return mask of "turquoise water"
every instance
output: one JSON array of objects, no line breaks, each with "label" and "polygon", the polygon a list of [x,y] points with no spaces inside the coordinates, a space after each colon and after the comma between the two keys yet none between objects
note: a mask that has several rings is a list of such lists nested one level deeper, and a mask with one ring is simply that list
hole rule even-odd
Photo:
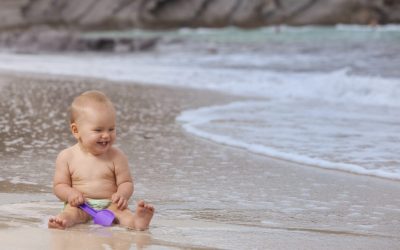
[{"label": "turquoise water", "polygon": [[195,29],[183,29],[167,31],[154,31],[136,30],[97,32],[93,32],[85,34],[86,37],[137,37],[152,38],[161,37],[165,39],[177,39],[175,38],[189,39],[193,41],[229,43],[252,43],[279,42],[289,43],[304,42],[321,42],[319,41],[343,42],[343,40],[355,41],[388,41],[392,42],[396,40],[400,41],[400,31],[397,25],[377,27],[361,26],[339,25],[335,27],[313,26],[299,27],[277,26],[265,28],[249,29],[228,28],[214,29],[203,28]]}]

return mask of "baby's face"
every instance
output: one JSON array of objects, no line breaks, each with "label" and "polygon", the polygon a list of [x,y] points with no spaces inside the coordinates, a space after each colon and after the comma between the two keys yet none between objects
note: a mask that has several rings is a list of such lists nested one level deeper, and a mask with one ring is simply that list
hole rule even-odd
[{"label": "baby's face", "polygon": [[116,120],[115,113],[114,109],[110,106],[105,104],[93,104],[86,107],[82,110],[83,113],[79,117],[76,124],[78,129],[78,139],[84,151],[88,152],[94,155],[100,155],[106,153],[110,149],[116,138]]}]

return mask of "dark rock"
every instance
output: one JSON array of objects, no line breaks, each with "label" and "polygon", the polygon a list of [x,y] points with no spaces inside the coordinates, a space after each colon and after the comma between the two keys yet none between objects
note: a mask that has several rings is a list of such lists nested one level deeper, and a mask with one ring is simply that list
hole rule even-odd
[{"label": "dark rock", "polygon": [[0,38],[0,43],[1,47],[11,50],[22,52],[27,52],[31,53],[39,51],[48,51],[52,52],[59,51],[65,51],[70,47],[73,42],[75,38],[73,33],[63,30],[65,31],[54,30],[44,26],[40,26],[25,30],[19,30],[9,31],[1,33]]},{"label": "dark rock", "polygon": [[76,40],[76,45],[69,49],[72,50],[85,50],[89,51],[118,52],[126,52],[141,51],[145,51],[153,49],[156,45],[159,39],[157,38],[117,38],[99,37],[96,38],[80,38]]},{"label": "dark rock", "polygon": [[9,31],[0,33],[0,47],[10,50],[18,52],[32,53],[43,52],[82,51],[117,52],[128,52],[150,50],[156,47],[159,38],[114,38],[98,36],[100,37],[85,37],[79,32],[63,29],[56,29],[46,26],[40,26],[38,27],[33,27],[29,29]]}]

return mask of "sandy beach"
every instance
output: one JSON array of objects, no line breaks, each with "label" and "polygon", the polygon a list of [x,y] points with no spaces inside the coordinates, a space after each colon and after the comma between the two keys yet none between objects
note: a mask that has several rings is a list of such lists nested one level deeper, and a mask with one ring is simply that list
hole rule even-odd
[{"label": "sandy beach", "polygon": [[[205,106],[228,103],[239,98],[207,91],[109,82],[104,80],[73,77],[10,73],[3,71],[0,75],[0,111],[3,117],[0,126],[6,131],[0,131],[0,150],[2,170],[0,177],[0,239],[3,249],[199,249],[398,249],[400,244],[400,182],[308,166],[250,153],[243,150],[217,144],[186,133],[175,119],[183,110]],[[115,102],[118,113],[118,146],[128,155],[135,180],[135,193],[129,207],[134,206],[136,200],[145,199],[156,206],[156,214],[149,231],[141,232],[129,231],[119,227],[103,228],[92,224],[82,225],[63,231],[47,229],[47,218],[59,212],[62,205],[50,191],[55,158],[58,151],[74,142],[68,130],[66,110],[73,96],[85,90],[94,88],[102,90]]]}]

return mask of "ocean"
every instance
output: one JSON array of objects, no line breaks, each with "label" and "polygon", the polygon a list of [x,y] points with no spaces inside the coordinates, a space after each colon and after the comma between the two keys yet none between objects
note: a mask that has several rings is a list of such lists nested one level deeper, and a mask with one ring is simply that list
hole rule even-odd
[{"label": "ocean", "polygon": [[[314,167],[332,169],[357,174],[400,180],[400,141],[399,137],[400,127],[400,56],[400,26],[392,25],[371,27],[361,26],[338,25],[333,27],[273,27],[244,30],[232,27],[221,29],[182,29],[171,31],[145,31],[139,30],[91,33],[87,36],[162,37],[155,50],[146,52],[120,53],[18,54],[4,51],[0,53],[0,69],[6,70],[103,78],[117,81],[211,90],[241,97],[243,100],[220,106],[212,106],[184,112],[176,119],[189,133],[219,143],[244,149],[254,153],[296,162]],[[19,141],[4,141],[5,146],[10,149]]]}]

